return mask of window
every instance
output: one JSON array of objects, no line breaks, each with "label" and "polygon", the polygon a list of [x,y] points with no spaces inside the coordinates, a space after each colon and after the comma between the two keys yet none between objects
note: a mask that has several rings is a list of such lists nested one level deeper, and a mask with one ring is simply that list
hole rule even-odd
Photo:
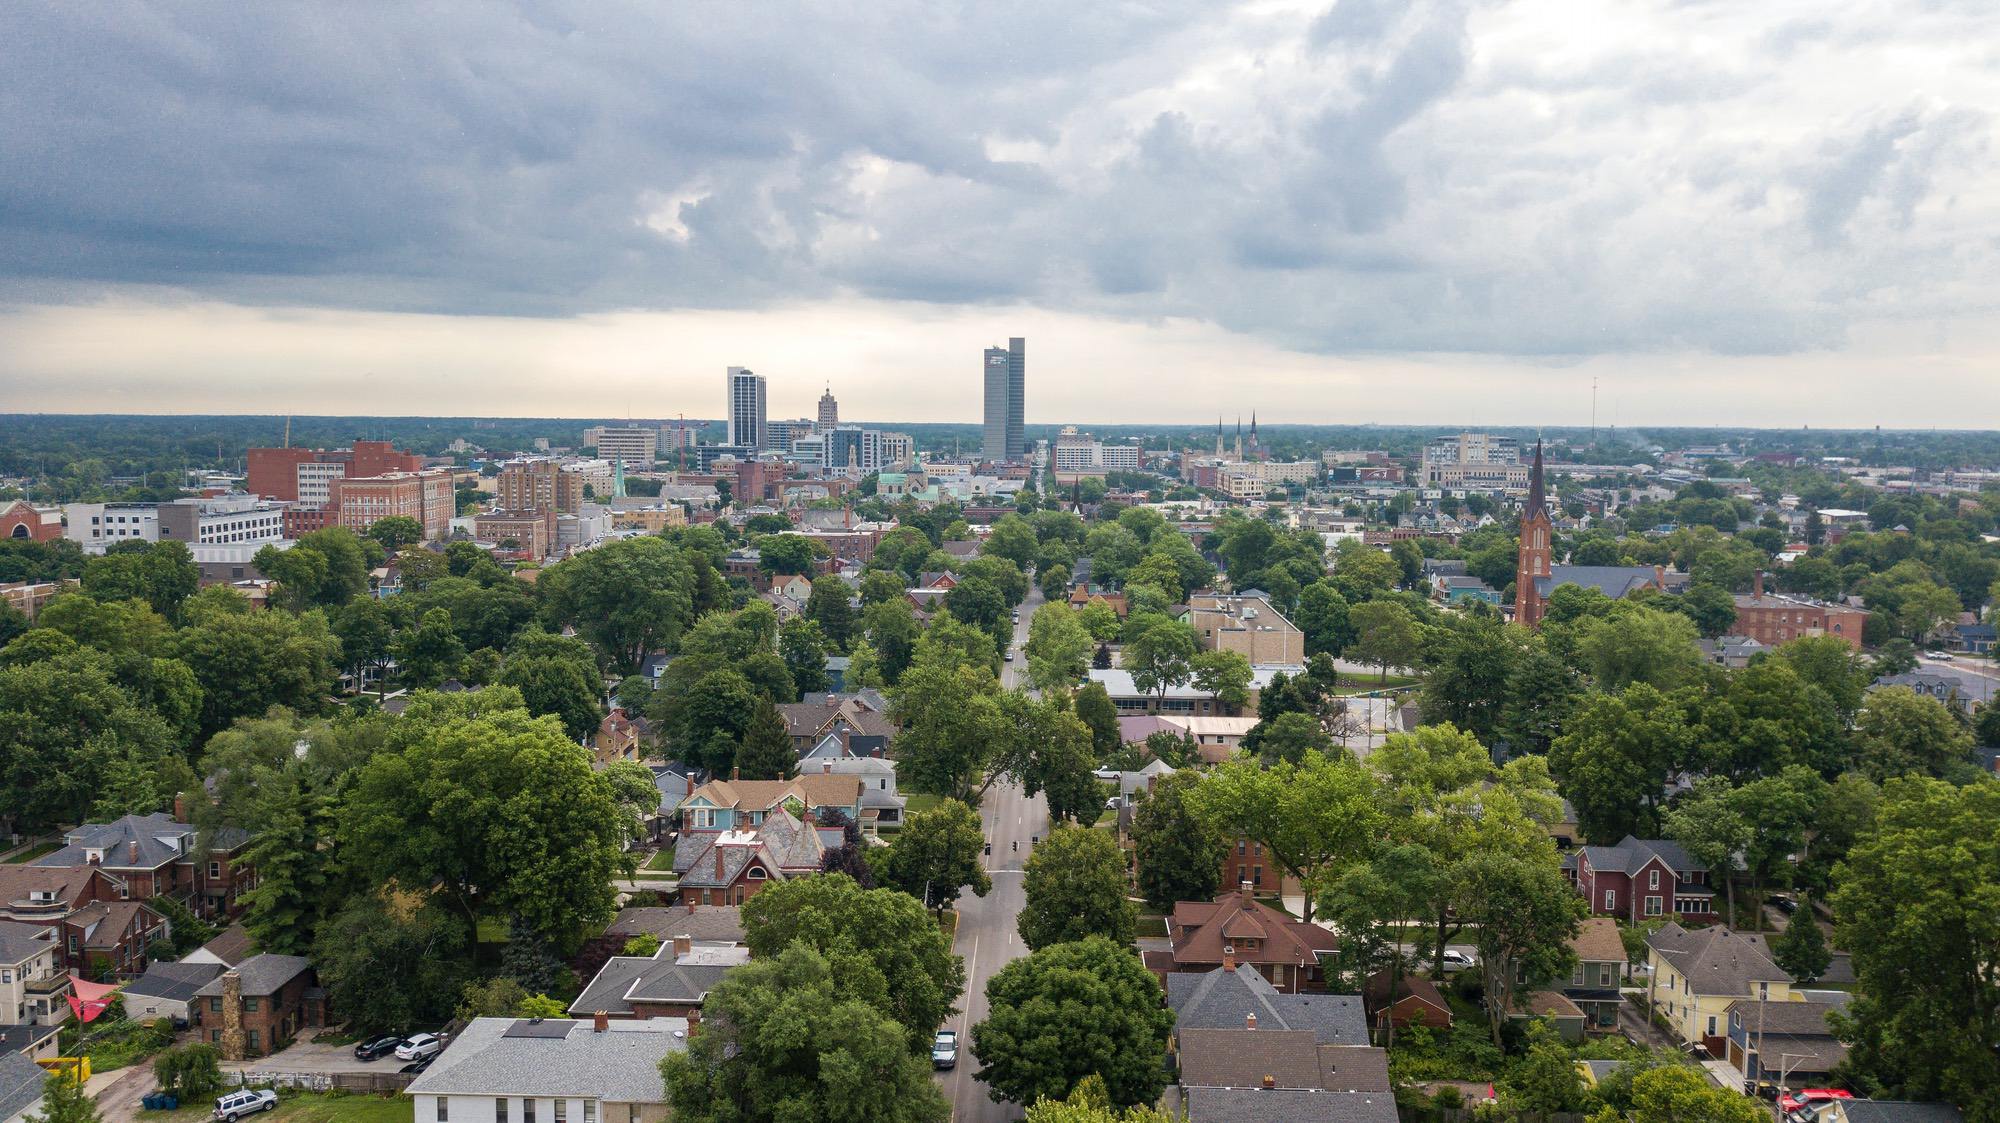
[{"label": "window", "polygon": [[209,1008],[211,1012],[219,1014],[222,1012],[222,999],[219,997],[211,997],[209,1000]]},{"label": "window", "polygon": [[583,1123],[597,1123],[597,1100],[585,1099],[583,1103]]},{"label": "window", "polygon": [[1616,889],[1605,889],[1603,896],[1604,900],[1603,909],[1608,912],[1616,910]]},{"label": "window", "polygon": [[638,1104],[627,1104],[627,1117],[628,1123],[640,1123],[640,1112]]},{"label": "window", "polygon": [[259,1031],[253,1029],[246,1031],[246,1045],[247,1049],[253,1052],[259,1050]]},{"label": "window", "polygon": [[559,1098],[553,1102],[553,1111],[554,1123],[566,1123],[568,1100]]},{"label": "window", "polygon": [[750,880],[764,880],[768,876],[765,870],[760,867],[753,867],[745,873],[746,878]]},{"label": "window", "polygon": [[1706,1036],[1712,1037],[1717,1035],[1717,1020],[1715,1015],[1709,1015],[1706,1020]]},{"label": "window", "polygon": [[1644,911],[1646,916],[1658,916],[1663,914],[1662,898],[1656,895],[1647,895],[1644,900]]},{"label": "window", "polygon": [[256,1012],[258,1008],[258,998],[254,996],[246,996],[243,1000],[243,1008],[246,1013]]},{"label": "window", "polygon": [[1660,885],[1660,871],[1656,869],[1649,871],[1649,889],[1658,889]]},{"label": "window", "polygon": [[524,1098],[522,1102],[522,1123],[535,1123],[536,1117],[536,1101],[531,1098]]},{"label": "window", "polygon": [[1615,974],[1614,965],[1609,963],[1599,963],[1599,987],[1610,987],[1615,985]]},{"label": "window", "polygon": [[1769,984],[1766,982],[1759,982],[1759,1001],[1769,1001]]},{"label": "window", "polygon": [[448,1097],[440,1095],[436,1099],[436,1123],[448,1123]]},{"label": "window", "polygon": [[208,877],[211,879],[219,879],[221,876],[221,866],[219,862],[210,862],[208,865]]},{"label": "window", "polygon": [[507,1123],[509,1100],[505,1097],[498,1097],[495,1101],[495,1123]]}]

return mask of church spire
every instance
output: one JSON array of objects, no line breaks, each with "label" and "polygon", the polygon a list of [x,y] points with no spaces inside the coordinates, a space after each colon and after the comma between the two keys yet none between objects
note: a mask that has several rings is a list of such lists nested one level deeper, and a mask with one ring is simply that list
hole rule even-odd
[{"label": "church spire", "polygon": [[1528,497],[1523,509],[1523,519],[1539,514],[1546,516],[1546,498],[1542,441],[1538,438],[1531,467]]}]

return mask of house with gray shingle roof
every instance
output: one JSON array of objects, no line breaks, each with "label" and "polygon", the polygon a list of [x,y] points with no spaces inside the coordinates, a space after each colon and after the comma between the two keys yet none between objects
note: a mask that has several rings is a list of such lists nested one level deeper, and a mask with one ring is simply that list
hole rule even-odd
[{"label": "house with gray shingle roof", "polygon": [[23,1053],[10,1051],[0,1055],[0,1123],[16,1123],[40,1111],[43,1105],[43,1092],[48,1073]]},{"label": "house with gray shingle roof", "polygon": [[1245,1027],[1253,1016],[1257,1026],[1277,1030],[1310,1031],[1319,1045],[1366,1045],[1370,1042],[1363,1002],[1359,996],[1316,993],[1282,993],[1258,971],[1224,966],[1205,972],[1176,972],[1165,975],[1168,1004],[1176,1016],[1176,1033],[1188,1029],[1232,1029]]},{"label": "house with gray shingle roof", "polygon": [[1628,835],[1614,846],[1586,846],[1563,854],[1564,873],[1583,894],[1594,914],[1616,917],[1634,924],[1650,919],[1675,918],[1697,924],[1716,920],[1715,895],[1708,868],[1674,841],[1655,839],[1644,840]]},{"label": "house with gray shingle roof", "polygon": [[667,1055],[685,1051],[690,1025],[686,1019],[594,1020],[478,1018],[469,1023],[406,1089],[418,1121],[564,1120],[571,1123],[653,1123],[666,1115],[665,1089],[658,1067]]},{"label": "house with gray shingle roof", "polygon": [[1686,1042],[1703,1044],[1714,1057],[1726,1057],[1728,1010],[1739,999],[1779,1002],[1803,1002],[1804,996],[1793,989],[1791,977],[1773,962],[1759,943],[1718,924],[1690,931],[1671,921],[1647,938],[1649,953],[1649,1001]]},{"label": "house with gray shingle roof", "polygon": [[707,995],[728,971],[749,961],[749,949],[742,944],[695,940],[686,936],[675,936],[663,943],[653,956],[617,956],[610,958],[570,1006],[569,1013],[587,1018],[601,1012],[613,1018],[696,1017]]},{"label": "house with gray shingle roof", "polygon": [[127,1015],[136,1019],[163,1017],[192,1020],[191,1006],[200,990],[218,978],[226,969],[222,964],[208,962],[153,963],[144,974],[126,984],[122,991]]},{"label": "house with gray shingle roof", "polygon": [[222,828],[209,833],[206,851],[198,847],[200,830],[164,812],[146,815],[128,815],[108,823],[85,824],[66,833],[63,848],[32,862],[34,866],[52,868],[100,868],[124,885],[131,900],[146,900],[156,896],[189,895],[196,913],[205,917],[227,915],[235,910],[239,892],[254,884],[247,869],[237,869],[237,856],[251,836],[239,828]]},{"label": "house with gray shingle roof", "polygon": [[676,850],[674,866],[682,899],[705,905],[738,905],[773,881],[820,873],[824,852],[845,845],[845,828],[816,826],[808,810],[804,819],[797,818],[782,805],[765,814],[756,826],[738,830],[684,832]]},{"label": "house with gray shingle roof", "polygon": [[263,953],[248,958],[206,983],[195,992],[194,1019],[202,1038],[218,1046],[226,1060],[241,1060],[276,1052],[291,1042],[302,1028],[320,1024],[324,1015],[324,997],[310,962],[304,957]]}]

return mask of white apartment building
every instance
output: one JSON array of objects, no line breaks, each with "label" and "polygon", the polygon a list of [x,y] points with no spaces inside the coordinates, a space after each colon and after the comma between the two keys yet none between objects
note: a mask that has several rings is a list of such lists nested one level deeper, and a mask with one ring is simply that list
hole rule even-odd
[{"label": "white apartment building", "polygon": [[258,546],[283,540],[283,504],[265,502],[243,492],[212,498],[179,500],[162,504],[107,504],[73,503],[65,506],[65,535],[79,544],[86,553],[101,554],[110,546],[123,541],[182,541],[201,560],[202,547]]},{"label": "white apartment building", "polygon": [[1073,427],[1065,427],[1059,434],[1051,450],[1051,468],[1059,475],[1100,474],[1111,471],[1138,471],[1142,461],[1142,449],[1131,445],[1108,445],[1087,434],[1081,434]]},{"label": "white apartment building", "polygon": [[601,427],[588,428],[584,434],[585,443],[595,447],[600,458],[610,462],[621,462],[629,469],[650,470],[657,457],[660,430],[653,428]]},{"label": "white apartment building", "polygon": [[1419,480],[1422,485],[1452,488],[1495,489],[1524,488],[1528,485],[1528,467],[1521,462],[1519,441],[1515,438],[1479,433],[1461,433],[1452,437],[1437,438],[1425,446]]}]

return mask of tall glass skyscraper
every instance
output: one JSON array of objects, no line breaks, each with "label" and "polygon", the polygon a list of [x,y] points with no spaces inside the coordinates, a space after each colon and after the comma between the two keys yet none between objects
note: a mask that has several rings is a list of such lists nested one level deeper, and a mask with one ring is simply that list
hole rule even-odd
[{"label": "tall glass skyscraper", "polygon": [[745,367],[727,367],[726,381],[727,423],[727,445],[752,449],[765,448],[768,442],[766,403],[766,380]]},{"label": "tall glass skyscraper", "polygon": [[984,409],[983,456],[990,461],[1011,461],[1024,459],[1026,455],[1024,426],[1025,338],[1011,337],[1007,348],[988,347],[984,353]]}]

